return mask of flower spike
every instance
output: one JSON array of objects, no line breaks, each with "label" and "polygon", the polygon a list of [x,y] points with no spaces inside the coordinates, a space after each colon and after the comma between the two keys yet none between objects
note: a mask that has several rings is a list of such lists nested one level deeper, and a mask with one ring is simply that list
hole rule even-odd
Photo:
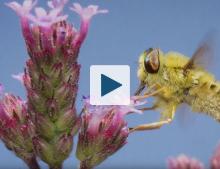
[{"label": "flower spike", "polygon": [[11,94],[5,94],[1,100],[0,103],[0,137],[6,146],[8,148],[12,151],[28,165],[30,169],[39,169],[34,152],[32,142],[32,138],[35,134],[35,129],[33,124],[30,120],[30,118],[27,112],[27,107],[26,103],[19,98]]},{"label": "flower spike", "polygon": [[[27,92],[27,108],[33,123],[34,123],[37,135],[33,139],[34,145],[33,147],[35,152],[39,158],[48,164],[51,169],[61,169],[64,161],[69,156],[73,146],[73,137],[77,132],[81,124],[81,118],[79,118],[76,112],[75,103],[77,95],[80,70],[80,65],[78,62],[78,57],[82,43],[87,34],[89,21],[91,17],[98,13],[104,13],[107,11],[98,10],[98,7],[91,5],[80,12],[82,14],[82,18],[81,26],[79,31],[67,21],[67,15],[63,14],[63,9],[68,0],[52,0],[48,2],[49,10],[47,12],[44,8],[38,7],[33,8],[37,1],[25,0],[23,6],[15,2],[9,3],[7,5],[18,13],[21,21],[22,31],[25,41],[29,58],[26,63],[24,75],[12,76],[18,80],[22,80]],[[31,13],[32,8],[35,13]]]},{"label": "flower spike", "polygon": [[81,118],[82,124],[80,130],[76,154],[81,163],[80,169],[90,169],[98,165],[121,148],[127,143],[127,138],[129,134],[129,129],[125,120],[125,115],[129,113],[134,111],[136,104],[133,104],[129,106],[95,106],[89,104],[89,98],[85,98],[85,103],[84,112]]}]

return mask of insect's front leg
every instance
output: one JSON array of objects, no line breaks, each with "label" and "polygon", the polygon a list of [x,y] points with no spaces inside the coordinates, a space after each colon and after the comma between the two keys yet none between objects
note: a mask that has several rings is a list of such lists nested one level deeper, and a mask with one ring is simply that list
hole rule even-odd
[{"label": "insect's front leg", "polygon": [[138,131],[149,130],[158,129],[162,127],[163,125],[171,123],[174,118],[176,109],[176,105],[174,104],[168,104],[170,105],[166,107],[166,110],[162,113],[163,117],[166,117],[166,119],[162,118],[161,119],[160,121],[152,123],[139,125],[135,127],[130,129],[130,132]]},{"label": "insect's front leg", "polygon": [[[154,91],[155,91],[161,88],[162,87],[158,84],[156,83],[152,85],[147,87],[146,91],[145,91],[144,95],[151,93]],[[145,89],[146,85],[144,82],[141,82],[139,86],[134,95],[137,96],[139,96],[144,89]]]},{"label": "insect's front leg", "polygon": [[166,87],[162,87],[154,91],[150,92],[143,93],[145,94],[140,96],[136,96],[134,97],[138,100],[145,99],[149,97],[154,96],[162,92],[165,88]]},{"label": "insect's front leg", "polygon": [[145,93],[145,94],[148,93],[152,92],[150,91],[155,91],[160,89],[161,88],[163,87],[159,84],[158,83],[154,83],[154,84],[148,87],[146,92]]},{"label": "insect's front leg", "polygon": [[149,107],[140,108],[139,110],[144,111],[155,110],[157,107],[158,106],[154,104],[153,106]]}]

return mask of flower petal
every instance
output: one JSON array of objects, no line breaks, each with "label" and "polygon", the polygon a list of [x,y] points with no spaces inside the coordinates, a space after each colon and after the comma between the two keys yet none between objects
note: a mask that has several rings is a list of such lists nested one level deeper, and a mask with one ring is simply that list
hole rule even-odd
[{"label": "flower petal", "polygon": [[38,8],[35,8],[35,11],[37,18],[41,18],[47,16],[47,14],[46,10],[40,7],[36,7]]},{"label": "flower petal", "polygon": [[57,19],[54,19],[53,23],[55,23],[66,20],[68,17],[68,15],[63,15],[61,16],[55,18]]},{"label": "flower petal", "polygon": [[48,1],[47,4],[50,8],[54,8],[54,6],[53,1]]},{"label": "flower petal", "polygon": [[19,81],[23,84],[23,79],[24,73],[20,73],[16,74],[12,74],[12,78],[13,78]]},{"label": "flower petal", "polygon": [[61,13],[62,9],[56,8],[54,9],[53,9],[50,11],[48,16],[54,18],[56,17]]},{"label": "flower petal", "polygon": [[25,0],[23,3],[23,7],[26,9],[31,9],[32,7],[32,0]]},{"label": "flower petal", "polygon": [[19,15],[22,13],[22,6],[18,3],[14,1],[13,2],[7,3],[6,2],[6,6],[7,6],[13,10]]},{"label": "flower petal", "polygon": [[82,11],[83,10],[80,4],[78,3],[73,3],[73,7],[71,9],[77,13],[80,14]]},{"label": "flower petal", "polygon": [[99,7],[96,5],[89,5],[89,6],[85,8],[81,8],[83,7],[78,3],[74,3],[72,8],[70,9],[72,10],[79,14],[84,20],[89,20],[95,15],[99,13],[106,13],[109,11],[105,9],[103,10],[98,10]]},{"label": "flower petal", "polygon": [[6,5],[15,11],[20,17],[24,17],[24,16],[28,15],[32,8],[36,5],[37,1],[37,0],[34,1],[34,2],[31,0],[25,0],[21,6],[19,3],[18,3],[14,1],[9,3],[6,3]]},{"label": "flower petal", "polygon": [[64,6],[68,1],[69,0],[50,0],[52,1],[48,1],[48,3],[47,3],[49,7],[53,9],[56,8],[63,8]]}]

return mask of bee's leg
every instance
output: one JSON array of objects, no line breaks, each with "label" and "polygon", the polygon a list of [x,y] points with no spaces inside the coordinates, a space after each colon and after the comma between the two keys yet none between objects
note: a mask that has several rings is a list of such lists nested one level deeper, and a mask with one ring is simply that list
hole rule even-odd
[{"label": "bee's leg", "polygon": [[168,124],[173,120],[170,119],[165,120],[161,121],[148,124],[144,124],[137,126],[133,128],[130,128],[130,133],[136,131],[140,131],[149,130],[158,129],[162,127],[163,125]]},{"label": "bee's leg", "polygon": [[[155,110],[157,107],[157,105],[154,105],[150,107],[139,108],[138,110],[144,111]],[[135,112],[130,112],[127,114],[133,114]]]},{"label": "bee's leg", "polygon": [[130,132],[138,131],[149,130],[158,129],[162,127],[163,125],[171,123],[174,118],[175,113],[176,109],[176,106],[174,105],[172,105],[171,110],[171,112],[169,112],[167,119],[161,120],[160,121],[148,124],[144,124],[137,126],[133,128],[130,128]]},{"label": "bee's leg", "polygon": [[162,86],[157,83],[156,83],[152,85],[147,88],[147,92],[145,94],[148,92],[149,94],[149,92],[157,90],[161,88],[161,87]]},{"label": "bee's leg", "polygon": [[[144,90],[146,86],[145,82],[142,81],[139,85],[139,86],[134,94],[135,96],[140,95],[143,90]],[[149,92],[158,88],[159,88],[160,85],[159,85],[156,83],[152,85],[147,88],[147,92]],[[146,95],[146,92],[145,93]]]},{"label": "bee's leg", "polygon": [[143,81],[141,81],[138,88],[137,89],[134,94],[135,95],[140,95],[141,92],[145,89],[146,85]]},{"label": "bee's leg", "polygon": [[138,100],[144,99],[149,97],[154,96],[163,91],[164,89],[164,87],[158,89],[157,90],[152,92],[151,92],[143,94],[145,95],[140,96],[136,96],[134,97]]},{"label": "bee's leg", "polygon": [[143,111],[154,110],[157,108],[157,105],[152,105],[154,106],[141,108],[139,110]]}]

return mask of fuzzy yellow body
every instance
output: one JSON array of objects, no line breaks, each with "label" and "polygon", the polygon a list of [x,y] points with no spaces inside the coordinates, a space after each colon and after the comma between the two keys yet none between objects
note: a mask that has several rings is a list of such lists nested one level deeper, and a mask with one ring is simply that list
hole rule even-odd
[{"label": "fuzzy yellow body", "polygon": [[194,69],[184,70],[184,66],[189,62],[189,58],[179,53],[173,52],[169,52],[166,54],[160,51],[159,53],[160,67],[159,72],[151,74],[146,72],[143,63],[145,57],[143,53],[140,57],[139,62],[138,76],[141,81],[145,83],[148,88],[155,86],[154,91],[160,88],[164,89],[155,96],[155,106],[160,109],[161,113],[161,120],[171,118],[175,115],[172,114],[181,103],[186,103],[191,107],[193,112],[200,112],[208,115],[212,117],[216,120],[220,121],[220,82],[216,81],[213,75],[209,73],[204,69],[200,67],[195,67]]}]

